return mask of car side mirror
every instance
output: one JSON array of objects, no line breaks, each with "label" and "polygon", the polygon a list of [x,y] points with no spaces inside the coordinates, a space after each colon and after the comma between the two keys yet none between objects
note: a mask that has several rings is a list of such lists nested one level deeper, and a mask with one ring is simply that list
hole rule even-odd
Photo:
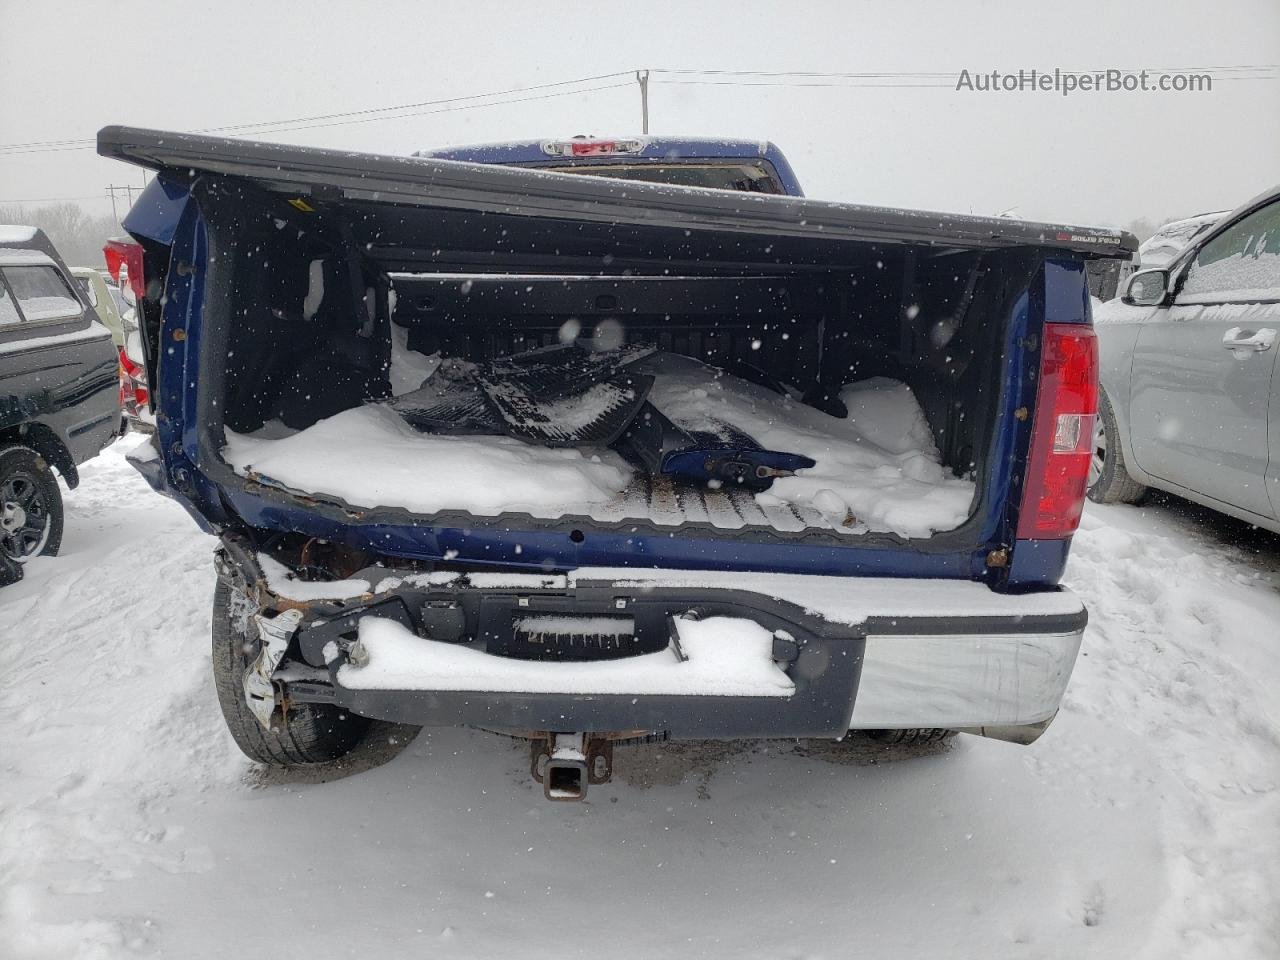
[{"label": "car side mirror", "polygon": [[1168,294],[1169,274],[1166,269],[1148,269],[1133,273],[1129,278],[1123,302],[1130,305],[1147,306],[1158,306],[1164,303]]}]

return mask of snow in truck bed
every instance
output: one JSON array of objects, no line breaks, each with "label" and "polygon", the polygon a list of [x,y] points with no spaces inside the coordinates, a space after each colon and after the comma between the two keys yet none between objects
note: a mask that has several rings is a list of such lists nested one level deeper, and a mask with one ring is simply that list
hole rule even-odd
[{"label": "snow in truck bed", "polygon": [[768,389],[678,355],[660,353],[636,368],[656,375],[650,402],[675,422],[695,428],[708,418],[719,418],[743,429],[767,448],[808,455],[817,465],[776,481],[769,491],[755,494],[743,489],[698,487],[640,473],[614,451],[604,447],[547,448],[500,436],[453,436],[418,432],[387,406],[374,403],[351,409],[283,437],[277,423],[253,434],[228,432],[222,457],[238,473],[295,490],[338,498],[355,507],[396,507],[427,515],[450,509],[482,517],[521,512],[543,520],[585,515],[600,523],[645,519],[661,526],[700,521],[722,529],[764,527],[787,533],[816,528],[850,534],[884,531],[917,538],[959,526],[970,514],[975,485],[944,470],[923,413],[907,385],[880,377],[846,386],[841,394],[849,415],[838,419]]}]

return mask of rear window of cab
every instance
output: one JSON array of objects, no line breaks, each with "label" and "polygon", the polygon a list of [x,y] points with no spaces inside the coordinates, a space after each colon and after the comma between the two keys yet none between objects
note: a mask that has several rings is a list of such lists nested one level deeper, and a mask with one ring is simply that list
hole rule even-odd
[{"label": "rear window of cab", "polygon": [[653,162],[583,162],[530,165],[559,173],[569,173],[655,183],[774,194],[780,194],[784,192],[772,165],[762,160],[739,162],[707,161]]}]

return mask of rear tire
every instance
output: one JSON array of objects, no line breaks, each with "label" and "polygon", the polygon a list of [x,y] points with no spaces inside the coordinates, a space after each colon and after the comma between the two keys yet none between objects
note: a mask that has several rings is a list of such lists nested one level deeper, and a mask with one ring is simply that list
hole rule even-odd
[{"label": "rear tire", "polygon": [[1119,503],[1136,503],[1148,492],[1147,487],[1131,477],[1127,470],[1120,440],[1118,427],[1110,401],[1103,392],[1099,390],[1097,428],[1093,440],[1093,465],[1088,497],[1095,502],[1104,504]]},{"label": "rear tire", "polygon": [[64,508],[57,479],[47,461],[33,449],[17,444],[0,447],[0,552],[18,565],[40,555],[56,555],[60,547],[64,523]]},{"label": "rear tire", "polygon": [[248,598],[231,584],[220,578],[215,588],[213,604],[212,653],[214,682],[218,700],[231,735],[244,754],[259,763],[290,766],[328,762],[342,757],[360,743],[369,731],[372,721],[328,704],[297,704],[289,708],[280,727],[269,731],[264,729],[246,702],[243,681],[244,674],[257,656],[260,644],[251,620],[252,606]]},{"label": "rear tire", "polygon": [[949,729],[929,728],[911,728],[903,729],[864,730],[868,737],[882,743],[896,745],[921,745],[939,743],[952,739],[957,735],[958,731]]}]

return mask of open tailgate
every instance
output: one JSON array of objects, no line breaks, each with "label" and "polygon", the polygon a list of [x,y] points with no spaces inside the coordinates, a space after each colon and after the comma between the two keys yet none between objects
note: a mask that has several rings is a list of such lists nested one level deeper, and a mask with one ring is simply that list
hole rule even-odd
[{"label": "open tailgate", "polygon": [[[800,198],[625,181],[437,159],[391,156],[112,126],[98,133],[98,153],[163,173],[169,181],[186,182],[205,174],[244,178],[267,191],[306,202],[366,205],[365,230],[355,229],[376,257],[380,218],[374,211],[387,205],[435,208],[439,213],[431,247],[457,250],[474,243],[474,223],[466,230],[466,217],[483,213],[491,227],[484,253],[502,256],[504,270],[513,268],[513,254],[528,267],[562,266],[578,257],[589,262],[658,259],[671,263],[671,230],[688,231],[682,254],[704,265],[719,263],[737,270],[838,262],[847,243],[908,244],[953,249],[995,249],[1026,246],[1059,250],[1087,258],[1129,257],[1138,246],[1133,235],[1115,230],[827,202]],[[442,262],[431,250],[401,250],[392,258],[404,268]],[[457,244],[451,243],[450,224],[458,225]],[[548,230],[548,218],[569,229]]]}]

